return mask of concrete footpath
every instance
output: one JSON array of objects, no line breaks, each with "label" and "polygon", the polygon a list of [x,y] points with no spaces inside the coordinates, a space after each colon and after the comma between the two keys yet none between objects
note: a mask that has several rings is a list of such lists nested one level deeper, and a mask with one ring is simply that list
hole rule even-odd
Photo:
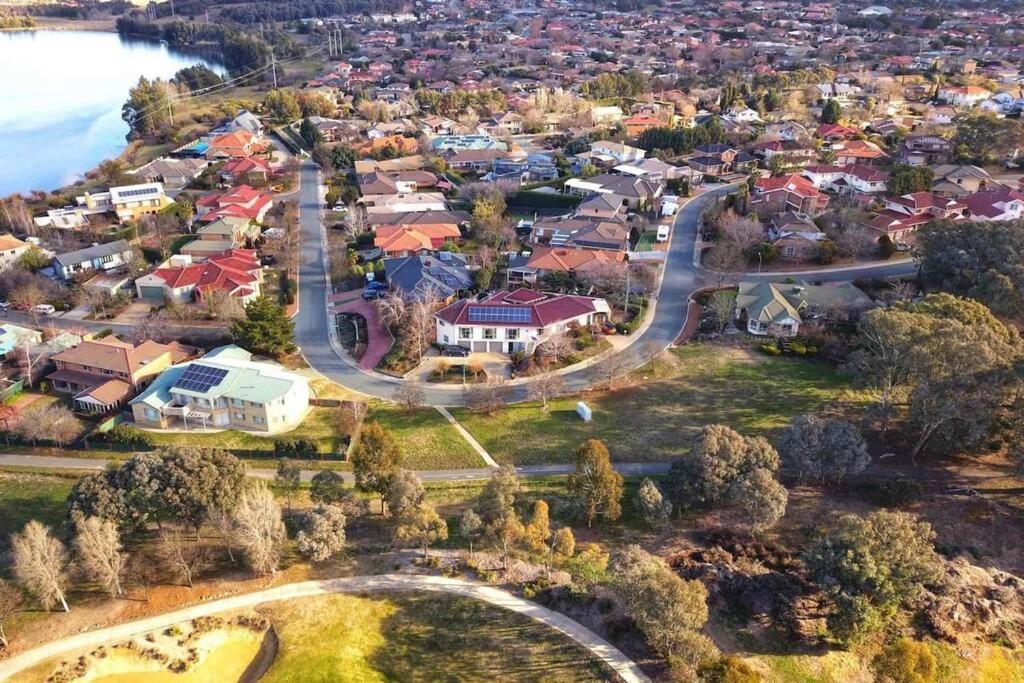
[{"label": "concrete footpath", "polygon": [[[0,467],[14,467],[97,471],[102,470],[113,460],[16,454],[0,454]],[[484,468],[414,471],[423,482],[448,482],[486,480],[493,476],[494,466]],[[670,469],[671,463],[665,462],[646,463],[613,463],[614,469],[625,476],[650,476],[664,474]],[[572,464],[551,464],[547,465],[530,465],[516,467],[516,472],[523,477],[533,477],[571,474],[576,467]],[[246,473],[251,477],[272,481],[276,474],[275,469],[248,468]],[[301,480],[308,483],[318,470],[302,470]],[[351,472],[338,471],[348,483],[352,483],[353,479]]]},{"label": "concrete footpath", "polygon": [[0,681],[5,681],[18,672],[37,665],[49,659],[78,652],[197,618],[227,611],[251,608],[266,603],[335,593],[413,591],[431,591],[467,597],[530,617],[564,634],[605,663],[626,683],[636,683],[650,681],[639,667],[614,646],[587,628],[566,616],[494,587],[461,579],[435,576],[389,574],[376,576],[365,576],[295,583],[222,599],[144,619],[76,635],[35,648],[0,663]]}]

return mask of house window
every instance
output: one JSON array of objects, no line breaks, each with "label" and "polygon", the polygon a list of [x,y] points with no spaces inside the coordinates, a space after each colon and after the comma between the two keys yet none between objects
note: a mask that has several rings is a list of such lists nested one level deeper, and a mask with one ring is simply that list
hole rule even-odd
[{"label": "house window", "polygon": [[459,339],[471,339],[473,336],[473,329],[470,327],[459,327]]},{"label": "house window", "polygon": [[254,416],[252,421],[256,424],[264,424],[264,420],[262,417],[258,416]]},{"label": "house window", "polygon": [[519,337],[519,328],[506,328],[505,332],[505,336],[506,340],[517,340]]},{"label": "house window", "polygon": [[497,339],[497,332],[496,328],[483,328],[483,339]]},{"label": "house window", "polygon": [[232,406],[237,407],[243,407],[244,405],[244,401],[240,399],[234,398],[232,398],[231,401]]},{"label": "house window", "polygon": [[147,407],[144,411],[145,416],[147,420],[155,421],[158,420],[158,414],[156,410],[152,408]]},{"label": "house window", "polygon": [[235,413],[234,414],[234,419],[241,421],[245,421],[245,417],[244,413],[237,412]]}]

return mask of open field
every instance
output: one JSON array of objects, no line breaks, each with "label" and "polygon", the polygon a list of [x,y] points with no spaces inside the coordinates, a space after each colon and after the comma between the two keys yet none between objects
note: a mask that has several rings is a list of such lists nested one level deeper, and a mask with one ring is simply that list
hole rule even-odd
[{"label": "open field", "polygon": [[48,525],[58,525],[63,520],[65,512],[65,500],[79,475],[64,476],[29,473],[0,471],[0,552],[8,547],[10,534],[20,530],[29,519],[36,519]]},{"label": "open field", "polygon": [[398,441],[403,453],[403,467],[410,469],[449,469],[482,467],[484,463],[455,429],[440,413],[431,408],[424,408],[408,413],[392,404],[374,401],[364,422],[377,421]]},{"label": "open field", "polygon": [[693,344],[676,349],[665,359],[639,369],[632,377],[632,386],[614,391],[588,392],[583,398],[593,409],[593,422],[584,424],[575,411],[578,396],[560,398],[550,402],[547,414],[534,402],[508,406],[491,415],[474,414],[464,409],[452,410],[454,415],[497,461],[519,465],[571,461],[575,447],[590,437],[605,440],[614,460],[622,462],[663,461],[683,455],[688,439],[704,424],[724,423],[746,434],[766,434],[786,424],[794,415],[822,409],[826,404],[849,405],[863,402],[866,397],[854,391],[830,366],[810,360],[787,357],[770,357],[730,348]]},{"label": "open field", "polygon": [[360,597],[332,595],[274,605],[264,610],[275,625],[280,639],[280,651],[264,680],[268,683],[401,680],[406,681],[593,681],[610,679],[602,666],[580,648],[550,628],[528,618],[466,598],[417,594]]}]

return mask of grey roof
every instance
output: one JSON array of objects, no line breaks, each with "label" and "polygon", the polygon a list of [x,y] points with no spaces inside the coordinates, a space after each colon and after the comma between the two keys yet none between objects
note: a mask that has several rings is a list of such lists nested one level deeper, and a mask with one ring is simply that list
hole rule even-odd
[{"label": "grey roof", "polygon": [[864,292],[850,283],[843,283],[832,286],[809,285],[805,283],[793,284],[757,281],[740,282],[736,302],[737,310],[746,310],[749,317],[765,322],[778,322],[787,318],[802,322],[801,312],[809,308],[822,310],[827,309],[835,309],[851,312],[864,311],[876,305]]},{"label": "grey roof", "polygon": [[68,266],[81,263],[105,256],[110,256],[130,252],[131,248],[128,242],[122,239],[108,243],[95,245],[56,256],[54,260],[62,266]]},{"label": "grey roof", "polygon": [[466,267],[466,257],[461,254],[446,252],[438,252],[434,254],[424,254],[408,257],[384,259],[384,265],[389,284],[394,288],[402,291],[414,298],[421,298],[431,291],[445,299],[454,295],[459,291],[471,288],[474,280]]}]

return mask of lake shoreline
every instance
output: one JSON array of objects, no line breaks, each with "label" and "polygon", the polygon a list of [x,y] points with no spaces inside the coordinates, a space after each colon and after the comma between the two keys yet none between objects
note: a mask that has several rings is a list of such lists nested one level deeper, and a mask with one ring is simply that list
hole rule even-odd
[{"label": "lake shoreline", "polygon": [[31,16],[36,25],[28,27],[13,27],[0,29],[0,33],[9,33],[44,30],[63,31],[86,31],[116,33],[116,20],[112,17],[105,19],[89,19],[81,20],[53,17],[45,17]]}]

